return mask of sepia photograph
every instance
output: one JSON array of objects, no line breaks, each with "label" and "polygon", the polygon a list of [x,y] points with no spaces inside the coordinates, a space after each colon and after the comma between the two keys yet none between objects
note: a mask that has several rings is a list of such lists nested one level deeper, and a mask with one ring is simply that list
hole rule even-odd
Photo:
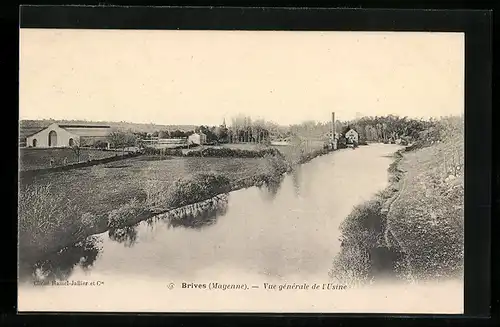
[{"label": "sepia photograph", "polygon": [[431,32],[156,30],[57,29],[20,28],[19,59],[18,310],[64,312],[210,312],[441,313],[464,313],[464,169],[465,33]]}]

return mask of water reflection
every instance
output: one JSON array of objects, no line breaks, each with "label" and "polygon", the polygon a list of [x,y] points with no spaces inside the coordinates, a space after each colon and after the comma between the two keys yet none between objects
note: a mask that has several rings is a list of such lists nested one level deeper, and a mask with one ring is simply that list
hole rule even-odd
[{"label": "water reflection", "polygon": [[274,176],[271,178],[269,178],[257,187],[264,193],[264,198],[271,201],[275,199],[280,189],[285,178],[285,176],[281,175],[279,176]]},{"label": "water reflection", "polygon": [[[387,170],[390,160],[379,156],[394,151],[390,148],[373,146],[355,151],[341,151],[330,156],[324,156],[301,166],[283,179],[267,181],[259,188],[248,188],[153,217],[136,226],[105,233],[103,237],[103,253],[93,265],[92,274],[109,274],[134,281],[138,275],[155,279],[205,275],[212,272],[215,276],[226,269],[246,271],[252,274],[290,278],[296,275],[311,276],[326,275],[331,266],[331,261],[340,250],[339,225],[352,210],[353,206],[371,197],[387,184]],[[45,267],[61,271],[72,264],[62,263],[60,259]],[[366,158],[371,158],[370,165],[366,166]],[[331,169],[334,164],[339,169]],[[69,274],[58,273],[62,277]],[[83,263],[91,261],[84,259]]]},{"label": "water reflection", "polygon": [[56,253],[49,256],[46,259],[35,264],[33,268],[33,276],[35,280],[65,280],[69,278],[74,268],[78,266],[85,270],[90,269],[98,257],[102,247],[102,239],[96,236],[91,236],[85,240],[74,245],[65,248]]},{"label": "water reflection", "polygon": [[301,171],[300,169],[294,169],[291,174],[293,185],[294,191],[296,196],[299,197],[300,195]]},{"label": "water reflection", "polygon": [[184,227],[184,228],[201,229],[205,227],[210,226],[216,223],[217,218],[226,214],[228,205],[228,194],[222,194],[208,200],[179,208],[160,215],[155,216],[133,226],[127,226],[123,228],[109,230],[108,235],[109,239],[119,243],[123,243],[126,247],[130,247],[137,243],[138,235],[138,229],[142,223],[153,229],[156,223],[160,221],[166,223],[169,228]]},{"label": "water reflection", "polygon": [[[131,247],[135,245],[139,238],[139,229],[141,225],[146,225],[152,228],[159,222],[166,223],[169,228],[176,228],[181,227],[193,229],[200,229],[216,224],[217,218],[226,214],[228,206],[228,194],[223,194],[208,200],[171,211],[165,214],[152,217],[143,222],[137,224],[133,226],[127,226],[123,228],[109,230],[107,234],[109,239],[114,242],[121,243],[126,247]],[[31,267],[31,274],[35,280],[42,280],[46,281],[57,280],[67,280],[71,275],[73,271],[76,267],[80,267],[84,270],[90,269],[102,250],[102,245],[103,239],[99,236],[90,236],[84,241],[63,249]]]},{"label": "water reflection", "polygon": [[126,247],[130,247],[134,245],[136,243],[137,239],[137,228],[136,230],[137,225],[133,225],[135,226],[127,226],[123,228],[117,229],[112,229],[108,231],[108,236],[110,239],[119,243],[123,243]]},{"label": "water reflection", "polygon": [[216,223],[218,217],[225,215],[227,211],[228,205],[228,198],[226,195],[224,198],[220,198],[218,202],[214,205],[202,210],[186,210],[182,216],[178,217],[173,217],[167,221],[168,227],[173,227],[171,228],[180,227],[198,229],[210,226]]}]

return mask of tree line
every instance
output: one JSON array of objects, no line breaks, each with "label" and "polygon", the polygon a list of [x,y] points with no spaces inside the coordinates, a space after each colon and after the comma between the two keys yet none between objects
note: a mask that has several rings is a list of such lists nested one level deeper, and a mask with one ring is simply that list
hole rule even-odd
[{"label": "tree line", "polygon": [[[137,141],[150,139],[154,137],[161,138],[186,138],[196,132],[201,132],[205,134],[208,142],[228,143],[249,142],[267,142],[272,138],[289,138],[300,137],[308,139],[327,139],[331,134],[332,127],[331,122],[306,121],[300,124],[295,124],[287,126],[281,126],[275,123],[259,119],[253,120],[250,116],[240,115],[232,118],[229,128],[224,124],[217,126],[203,125],[196,127],[192,131],[172,130],[160,130],[152,133],[116,130],[111,133],[108,138],[111,147],[123,149],[127,147],[137,145]],[[432,118],[428,120],[405,117],[393,115],[364,117],[349,121],[336,121],[336,132],[341,134],[351,128],[357,131],[360,141],[369,141],[382,142],[399,139],[405,139],[409,141],[413,141],[423,138],[436,138],[445,130],[450,130],[451,126],[456,129],[463,125],[463,117],[451,117],[439,119]]]},{"label": "tree line", "polygon": [[414,118],[402,117],[395,115],[388,115],[386,116],[364,117],[348,122],[348,126],[357,131],[359,136],[360,140],[371,141],[377,141],[379,142],[400,139],[406,139],[410,141],[418,140],[425,131],[429,131],[438,130],[441,125],[442,119],[438,119],[432,118],[427,120],[422,118],[418,119]]}]

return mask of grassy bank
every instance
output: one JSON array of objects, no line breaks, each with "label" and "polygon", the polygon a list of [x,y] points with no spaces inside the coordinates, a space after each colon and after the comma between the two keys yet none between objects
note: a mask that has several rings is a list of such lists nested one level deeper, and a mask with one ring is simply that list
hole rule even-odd
[{"label": "grassy bank", "polygon": [[463,166],[464,151],[463,130],[446,127],[439,141],[423,147],[415,148],[395,154],[395,160],[389,168],[390,185],[369,202],[356,207],[341,225],[342,245],[339,255],[335,258],[331,274],[335,278],[354,283],[364,283],[376,278],[395,277],[405,279],[447,278],[461,275],[463,270],[464,226],[464,189]]},{"label": "grassy bank", "polygon": [[399,197],[392,205],[387,215],[387,230],[394,236],[394,240],[405,250],[411,275],[417,278],[452,277],[461,275],[463,268],[464,234],[464,143],[462,137],[457,137],[426,148],[406,154],[400,164],[401,169],[406,171],[405,182],[402,186]]},{"label": "grassy bank", "polygon": [[[61,172],[48,173],[28,179],[20,180],[19,211],[20,259],[32,260],[47,252],[55,251],[93,233],[106,231],[108,223],[118,219],[122,222],[145,218],[152,212],[164,210],[178,205],[173,199],[183,198],[179,190],[188,184],[206,187],[206,192],[199,193],[199,197],[206,196],[228,190],[222,189],[211,180],[203,177],[223,175],[227,180],[223,181],[230,187],[232,183],[264,173],[273,173],[274,163],[266,158],[247,159],[235,158],[167,158],[162,160],[152,157],[143,156],[114,163]],[[186,195],[186,198],[196,202],[199,198]]]},{"label": "grassy bank", "polygon": [[[179,207],[202,201],[211,197],[234,190],[254,186],[272,186],[280,183],[285,172],[293,168],[291,163],[273,149],[256,158],[173,157],[143,156],[112,163],[73,170],[65,172],[51,172],[20,179],[19,216],[20,261],[31,263],[50,253],[83,240],[90,235],[133,225],[154,215]],[[317,151],[306,156],[303,161],[311,159],[325,151]]]}]

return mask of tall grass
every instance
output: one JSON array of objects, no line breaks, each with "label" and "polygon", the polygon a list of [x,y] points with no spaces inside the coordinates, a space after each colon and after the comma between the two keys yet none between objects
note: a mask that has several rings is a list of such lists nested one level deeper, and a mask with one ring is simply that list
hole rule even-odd
[{"label": "tall grass", "polygon": [[168,196],[168,203],[170,208],[179,207],[203,201],[222,193],[226,193],[230,191],[231,180],[227,177],[221,174],[214,174],[200,173],[188,178],[181,178],[175,181],[170,190]]},{"label": "tall grass", "polygon": [[72,198],[57,192],[53,192],[53,186],[49,184],[45,185],[29,185],[21,189],[19,193],[18,213],[19,231],[19,249],[21,258],[29,257],[41,253],[52,250],[60,244],[68,244],[85,238],[85,230],[95,224],[94,217],[84,212],[79,204],[75,202]]},{"label": "tall grass", "polygon": [[147,213],[147,209],[144,204],[144,201],[140,201],[135,197],[128,202],[116,209],[112,210],[108,215],[108,227],[111,229],[117,229],[132,224],[137,223],[141,216]]},{"label": "tall grass", "polygon": [[381,194],[366,203],[356,206],[343,222],[340,227],[341,235],[341,249],[338,255],[333,259],[333,263],[330,272],[330,277],[340,282],[351,285],[358,285],[367,283],[378,277],[392,275],[399,267],[404,265],[404,255],[401,248],[388,246],[385,239],[386,223],[386,217],[382,210],[384,202],[386,199],[386,194]]}]

